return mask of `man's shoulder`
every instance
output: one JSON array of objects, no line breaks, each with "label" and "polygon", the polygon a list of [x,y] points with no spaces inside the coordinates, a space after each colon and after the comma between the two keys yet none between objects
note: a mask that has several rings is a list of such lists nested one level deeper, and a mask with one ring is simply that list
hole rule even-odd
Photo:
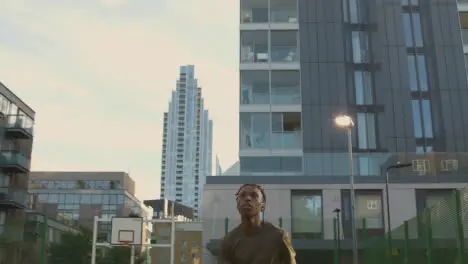
[{"label": "man's shoulder", "polygon": [[264,224],[264,228],[267,228],[265,229],[271,232],[273,232],[283,235],[285,233],[284,229],[281,228],[269,222],[265,222]]}]

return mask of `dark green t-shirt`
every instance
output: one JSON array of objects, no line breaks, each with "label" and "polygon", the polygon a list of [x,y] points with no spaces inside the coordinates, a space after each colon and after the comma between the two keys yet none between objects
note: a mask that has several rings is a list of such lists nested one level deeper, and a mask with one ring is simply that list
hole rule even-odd
[{"label": "dark green t-shirt", "polygon": [[288,235],[284,230],[275,226],[270,223],[265,222],[262,227],[250,234],[246,234],[241,225],[240,225],[231,231],[222,239],[218,261],[218,264],[295,264],[295,253]]}]

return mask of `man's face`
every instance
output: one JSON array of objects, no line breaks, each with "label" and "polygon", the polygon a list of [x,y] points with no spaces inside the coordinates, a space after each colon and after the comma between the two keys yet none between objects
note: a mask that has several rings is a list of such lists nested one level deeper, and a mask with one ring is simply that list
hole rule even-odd
[{"label": "man's face", "polygon": [[240,191],[237,197],[237,208],[242,217],[243,216],[252,217],[260,213],[264,205],[263,197],[260,190],[254,186],[244,186]]}]

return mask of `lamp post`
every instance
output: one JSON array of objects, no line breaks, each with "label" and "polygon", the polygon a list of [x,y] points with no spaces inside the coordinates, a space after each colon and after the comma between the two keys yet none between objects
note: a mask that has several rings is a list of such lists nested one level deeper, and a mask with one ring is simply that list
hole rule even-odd
[{"label": "lamp post", "polygon": [[341,247],[340,243],[341,241],[341,237],[340,228],[341,224],[340,217],[340,211],[342,211],[338,208],[337,208],[332,212],[336,214],[337,222],[337,241],[338,255],[338,259],[337,263],[340,263],[340,259]]},{"label": "lamp post", "polygon": [[[392,231],[391,222],[390,207],[389,192],[389,171],[393,169],[398,169],[410,167],[413,165],[410,163],[396,163],[398,164],[388,166],[386,169],[385,174],[385,184],[386,204],[387,224],[387,235],[388,239],[389,255],[391,256],[393,248],[392,246],[392,242],[391,229]],[[391,264],[391,257],[389,257],[390,261]]]},{"label": "lamp post", "polygon": [[351,210],[351,214],[352,236],[352,240],[353,264],[358,264],[358,252],[357,235],[355,213],[355,186],[354,179],[353,156],[352,133],[352,129],[354,126],[354,122],[352,118],[348,115],[340,115],[335,117],[334,121],[336,126],[347,130],[348,142],[349,163],[350,177],[350,188]]}]

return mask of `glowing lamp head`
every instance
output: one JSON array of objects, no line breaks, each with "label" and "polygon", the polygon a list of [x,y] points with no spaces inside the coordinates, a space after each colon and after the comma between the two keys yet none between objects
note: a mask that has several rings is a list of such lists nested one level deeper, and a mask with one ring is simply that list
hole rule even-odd
[{"label": "glowing lamp head", "polygon": [[334,121],[335,123],[338,127],[347,128],[352,128],[354,125],[354,123],[351,117],[347,115],[340,115],[336,117],[335,117]]}]

